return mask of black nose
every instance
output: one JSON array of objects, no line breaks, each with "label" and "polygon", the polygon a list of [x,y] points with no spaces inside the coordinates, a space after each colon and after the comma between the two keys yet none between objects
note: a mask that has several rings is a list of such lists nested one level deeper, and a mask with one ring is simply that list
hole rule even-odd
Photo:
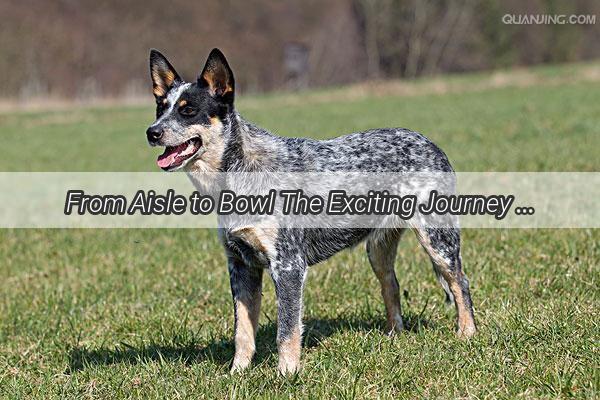
[{"label": "black nose", "polygon": [[156,142],[157,141],[162,137],[163,133],[162,129],[159,128],[161,127],[155,126],[151,126],[147,129],[146,133],[148,141],[152,142]]}]

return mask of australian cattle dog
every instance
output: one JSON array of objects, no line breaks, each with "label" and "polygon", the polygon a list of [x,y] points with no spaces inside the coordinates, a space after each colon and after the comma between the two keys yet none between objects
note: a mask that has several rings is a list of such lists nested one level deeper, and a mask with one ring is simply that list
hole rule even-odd
[{"label": "australian cattle dog", "polygon": [[[436,171],[454,173],[445,153],[423,135],[406,129],[379,129],[350,134],[327,140],[280,137],[246,121],[234,108],[235,86],[234,75],[221,51],[214,48],[196,82],[185,82],[161,53],[155,50],[150,52],[150,67],[156,106],[156,120],[146,131],[149,145],[165,147],[164,153],[158,157],[157,165],[165,171],[210,172],[230,173],[271,171],[290,172],[332,172],[353,171],[402,173],[409,171]],[[227,258],[235,315],[235,354],[232,365],[232,372],[248,367],[255,352],[255,335],[258,327],[263,275],[265,269],[274,281],[278,305],[277,338],[280,373],[289,374],[299,370],[301,351],[303,287],[309,267],[365,240],[366,249],[371,266],[380,284],[387,315],[387,334],[403,331],[399,289],[394,267],[397,246],[404,229],[339,229],[331,228],[309,229],[263,229],[257,225],[234,230],[219,229]],[[457,332],[460,337],[471,337],[476,331],[468,281],[463,272],[460,251],[460,232],[458,228],[414,228],[417,237],[431,259],[437,277],[445,291],[447,300],[454,302],[457,313]]]}]

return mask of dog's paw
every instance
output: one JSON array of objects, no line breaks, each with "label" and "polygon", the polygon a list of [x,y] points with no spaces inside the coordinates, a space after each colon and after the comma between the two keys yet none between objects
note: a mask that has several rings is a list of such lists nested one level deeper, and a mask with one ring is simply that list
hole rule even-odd
[{"label": "dog's paw", "polygon": [[278,368],[279,373],[284,376],[290,376],[296,374],[300,371],[300,363],[293,360],[286,359],[284,358],[280,358]]},{"label": "dog's paw", "polygon": [[404,324],[401,316],[397,315],[392,321],[388,321],[387,325],[386,326],[386,335],[390,337],[403,332],[405,328],[404,329]]},{"label": "dog's paw", "polygon": [[476,330],[475,326],[467,326],[457,331],[457,337],[460,339],[468,339],[472,337],[476,334],[477,330]]},{"label": "dog's paw", "polygon": [[246,357],[242,358],[237,358],[233,360],[232,366],[229,373],[234,374],[240,372],[246,369],[250,366],[251,362],[251,359],[250,359]]}]

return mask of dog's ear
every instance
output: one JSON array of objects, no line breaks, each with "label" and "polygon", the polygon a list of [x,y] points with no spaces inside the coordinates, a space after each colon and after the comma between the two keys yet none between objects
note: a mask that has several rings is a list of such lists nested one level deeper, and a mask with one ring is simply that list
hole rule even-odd
[{"label": "dog's ear", "polygon": [[168,91],[172,88],[174,84],[182,82],[180,77],[164,55],[162,55],[157,49],[151,49],[150,54],[150,69],[153,86],[153,92],[155,97],[157,98],[165,96]]},{"label": "dog's ear", "polygon": [[220,50],[216,48],[211,51],[209,55],[203,70],[198,79],[198,83],[200,86],[207,87],[211,95],[215,97],[220,101],[227,104],[233,104],[235,86],[233,73],[227,62],[226,58]]}]

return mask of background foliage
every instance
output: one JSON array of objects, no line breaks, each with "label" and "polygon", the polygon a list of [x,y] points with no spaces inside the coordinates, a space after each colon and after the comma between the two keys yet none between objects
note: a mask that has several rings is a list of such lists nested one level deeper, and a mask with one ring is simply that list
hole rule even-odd
[{"label": "background foliage", "polygon": [[25,100],[35,97],[64,97],[80,99],[103,97],[133,97],[148,94],[147,56],[149,48],[154,47],[164,51],[188,80],[196,77],[211,47],[221,47],[234,65],[239,88],[243,91],[264,91],[298,86],[291,79],[284,57],[286,46],[297,43],[307,49],[306,74],[300,81],[300,86],[329,86],[375,78],[407,77],[545,63],[585,60],[600,56],[600,21],[593,25],[504,25],[501,18],[505,14],[592,14],[600,18],[600,2],[593,0],[336,0],[325,1],[215,0],[200,1],[178,0],[85,1],[69,0],[3,0],[0,4],[0,63],[2,96]]}]

